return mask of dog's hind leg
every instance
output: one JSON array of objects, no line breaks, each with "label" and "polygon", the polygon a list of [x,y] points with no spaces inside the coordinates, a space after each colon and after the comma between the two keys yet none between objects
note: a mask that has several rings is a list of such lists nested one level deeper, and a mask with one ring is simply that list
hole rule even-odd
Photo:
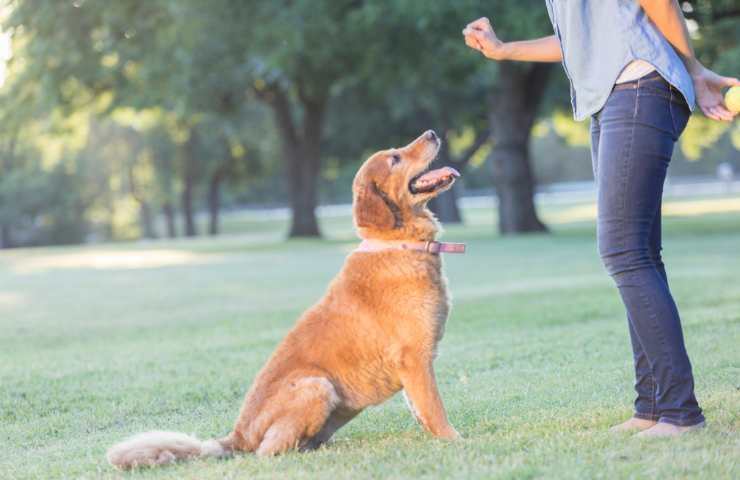
[{"label": "dog's hind leg", "polygon": [[300,450],[313,450],[318,448],[332,437],[334,433],[355,417],[360,411],[349,410],[337,408],[331,414],[320,431],[300,446]]},{"label": "dog's hind leg", "polygon": [[279,454],[294,448],[298,448],[305,442],[318,434],[324,427],[328,419],[339,403],[339,397],[332,383],[324,377],[303,377],[289,382],[288,386],[271,400],[277,411],[270,424],[263,436],[256,453],[261,456],[267,456]]}]

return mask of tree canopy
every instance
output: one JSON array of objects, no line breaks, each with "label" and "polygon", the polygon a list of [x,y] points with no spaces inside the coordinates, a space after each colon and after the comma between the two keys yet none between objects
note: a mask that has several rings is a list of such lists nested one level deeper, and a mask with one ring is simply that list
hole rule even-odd
[{"label": "tree canopy", "polygon": [[[536,182],[530,143],[543,141],[540,132],[551,132],[561,153],[551,160],[535,157],[534,166],[548,162],[546,178],[567,179],[569,174],[557,158],[573,155],[584,128],[568,120],[566,78],[553,66],[487,62],[463,44],[460,31],[467,22],[484,14],[491,17],[501,38],[514,40],[552,33],[541,0],[498,1],[460,0],[455,2],[322,0],[263,1],[255,0],[118,0],[110,3],[91,0],[3,0],[2,33],[10,37],[13,49],[0,95],[0,236],[1,245],[72,242],[96,239],[200,233],[198,212],[207,212],[207,232],[219,233],[221,206],[250,203],[291,205],[291,236],[320,235],[315,209],[322,200],[347,201],[352,172],[368,151],[402,143],[431,127],[446,139],[440,161],[462,168],[487,169],[467,181],[478,188],[494,187],[499,199],[500,229],[505,232],[543,230],[532,199]],[[682,2],[701,60],[730,74],[740,69],[740,15],[734,0]],[[696,118],[681,141],[688,159],[713,158],[707,148],[719,144],[735,153],[739,132]],[[444,221],[461,221],[455,202],[463,184],[432,206]]]}]

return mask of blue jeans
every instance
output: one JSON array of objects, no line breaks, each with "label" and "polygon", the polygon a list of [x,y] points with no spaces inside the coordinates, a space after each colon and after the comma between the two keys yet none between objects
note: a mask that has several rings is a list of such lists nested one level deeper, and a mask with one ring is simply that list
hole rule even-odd
[{"label": "blue jeans", "polygon": [[634,358],[636,381],[635,417],[686,426],[705,421],[695,396],[692,369],[685,346],[678,310],[671,294],[661,255],[661,201],[665,177],[675,143],[686,125],[690,112],[682,95],[655,72],[635,81],[615,86],[603,109],[592,117],[591,127],[593,167],[598,189],[597,235],[599,252],[606,269],[615,281],[626,309]]}]

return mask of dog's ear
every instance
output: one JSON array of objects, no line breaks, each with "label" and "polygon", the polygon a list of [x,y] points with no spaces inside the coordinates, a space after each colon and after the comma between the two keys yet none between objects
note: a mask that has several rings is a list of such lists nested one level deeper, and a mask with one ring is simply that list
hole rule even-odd
[{"label": "dog's ear", "polygon": [[400,209],[397,204],[390,199],[388,195],[379,188],[374,181],[368,185],[364,185],[357,189],[354,201],[354,217],[357,226],[361,228],[374,228],[380,230],[389,230],[402,227],[402,218]]}]

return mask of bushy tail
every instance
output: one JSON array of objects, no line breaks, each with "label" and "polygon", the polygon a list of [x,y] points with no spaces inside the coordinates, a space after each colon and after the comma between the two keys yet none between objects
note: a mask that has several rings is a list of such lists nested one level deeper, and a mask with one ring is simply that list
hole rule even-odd
[{"label": "bushy tail", "polygon": [[160,465],[170,463],[178,460],[199,457],[222,457],[232,454],[232,444],[230,436],[219,440],[212,440],[202,441],[192,436],[177,432],[159,431],[152,431],[133,436],[111,447],[108,451],[106,456],[109,462],[114,466],[121,469]]}]

